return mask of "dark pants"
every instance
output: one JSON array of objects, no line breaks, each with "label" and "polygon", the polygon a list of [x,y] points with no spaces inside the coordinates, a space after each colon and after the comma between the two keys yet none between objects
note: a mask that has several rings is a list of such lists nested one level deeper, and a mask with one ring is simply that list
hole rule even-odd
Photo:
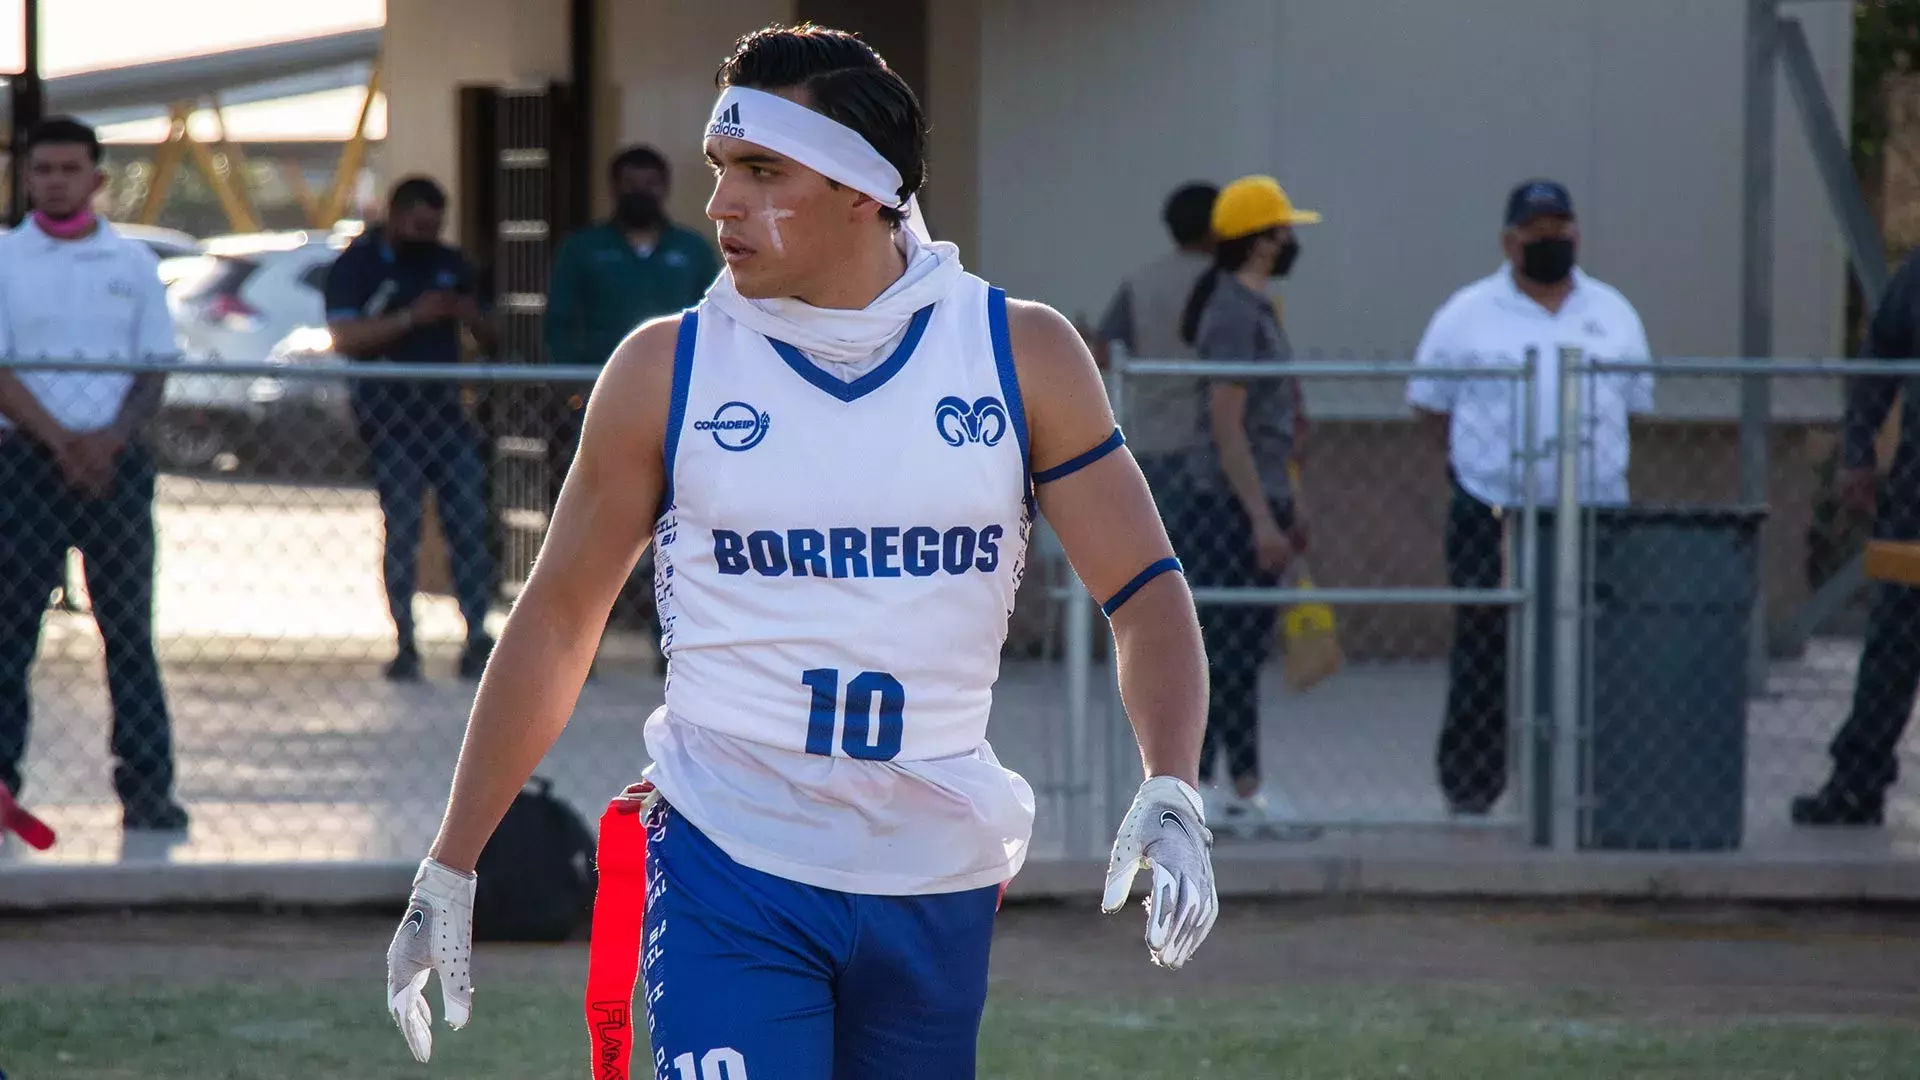
[{"label": "dark pants", "polygon": [[[1920,588],[1880,582],[1874,588],[1850,716],[1830,744],[1834,788],[1850,795],[1879,796],[1898,779],[1897,750],[1920,689]],[[1920,539],[1920,483],[1889,481],[1878,506],[1875,535],[1882,539],[1908,541]]]},{"label": "dark pants", "polygon": [[[1200,769],[1203,782],[1212,777],[1216,755],[1224,752],[1229,774],[1235,782],[1256,782],[1259,776],[1259,677],[1273,649],[1278,617],[1277,605],[1262,604],[1200,605],[1197,610],[1208,660],[1210,699]],[[1178,496],[1168,514],[1171,535],[1191,586],[1197,587],[1272,588],[1279,579],[1255,568],[1251,522],[1231,492],[1197,491]],[[1291,526],[1291,508],[1276,504],[1273,508],[1283,528]]]},{"label": "dark pants", "polygon": [[113,719],[110,741],[115,791],[125,804],[164,800],[172,795],[173,765],[170,723],[152,633],[155,538],[152,510],[155,486],[155,466],[146,451],[131,446],[120,455],[110,491],[99,499],[86,499],[68,485],[49,454],[24,436],[0,434],[0,782],[19,793],[30,717],[29,673],[38,647],[42,619],[53,589],[62,583],[68,547],[82,550],[94,616],[102,636]]},{"label": "dark pants", "polygon": [[398,640],[403,648],[414,645],[415,629],[412,602],[415,592],[425,490],[431,483],[449,551],[452,577],[469,639],[481,636],[489,607],[493,567],[486,541],[487,513],[484,469],[480,453],[480,436],[456,401],[401,415],[357,403],[357,412],[385,522],[384,580]]},{"label": "dark pants", "polygon": [[[1508,745],[1508,609],[1500,606],[1462,605],[1456,608],[1445,715],[1437,745],[1437,768],[1441,790],[1454,808],[1483,813],[1501,796],[1506,782]],[[1493,508],[1462,490],[1455,482],[1444,537],[1444,554],[1450,586],[1459,589],[1495,589],[1503,584],[1503,533],[1501,520]]]}]

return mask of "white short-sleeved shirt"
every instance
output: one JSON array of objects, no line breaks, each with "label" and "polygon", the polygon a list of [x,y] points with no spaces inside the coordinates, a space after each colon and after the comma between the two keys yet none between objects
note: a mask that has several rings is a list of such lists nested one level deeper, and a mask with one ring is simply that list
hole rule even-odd
[{"label": "white short-sleeved shirt", "polygon": [[[1457,291],[1432,317],[1415,354],[1416,365],[1479,366],[1518,372],[1531,349],[1537,358],[1534,495],[1543,504],[1557,498],[1557,464],[1553,455],[1559,435],[1559,349],[1580,347],[1591,361],[1645,361],[1651,354],[1642,322],[1630,302],[1617,290],[1575,268],[1574,287],[1556,314],[1519,291],[1510,264],[1498,271]],[[1523,380],[1516,376],[1495,378],[1415,377],[1408,382],[1407,402],[1418,409],[1450,415],[1451,465],[1466,492],[1493,506],[1521,506],[1525,494]],[[1581,394],[1583,425],[1579,499],[1584,504],[1622,504],[1628,500],[1629,415],[1652,411],[1654,382],[1648,373],[1628,375],[1589,376]]]},{"label": "white short-sleeved shirt", "polygon": [[[103,362],[160,361],[178,355],[174,326],[154,254],[145,245],[124,237],[103,221],[90,237],[64,241],[45,234],[30,218],[13,231],[0,236],[0,354],[20,359],[51,358]],[[134,379],[127,371],[51,371],[16,368],[20,380],[57,422],[73,432],[101,430],[114,422]],[[0,430],[11,425],[1,416]]]}]

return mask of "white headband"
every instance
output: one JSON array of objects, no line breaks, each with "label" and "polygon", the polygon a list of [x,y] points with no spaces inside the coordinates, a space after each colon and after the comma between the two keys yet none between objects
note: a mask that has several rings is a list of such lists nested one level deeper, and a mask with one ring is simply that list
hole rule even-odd
[{"label": "white headband", "polygon": [[743,140],[772,150],[829,178],[872,197],[889,208],[905,209],[899,193],[902,182],[899,172],[858,133],[820,113],[785,98],[750,88],[730,86],[719,96],[706,130],[706,137],[721,136]]}]

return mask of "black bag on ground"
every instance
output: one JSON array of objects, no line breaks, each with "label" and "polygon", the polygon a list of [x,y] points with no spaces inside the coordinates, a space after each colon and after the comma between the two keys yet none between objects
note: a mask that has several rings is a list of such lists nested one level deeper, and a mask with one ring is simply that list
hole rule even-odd
[{"label": "black bag on ground", "polygon": [[536,775],[516,797],[478,859],[473,929],[475,941],[562,941],[573,935],[590,917],[597,881],[594,865],[595,837],[583,819],[571,806],[551,794],[551,782]]}]

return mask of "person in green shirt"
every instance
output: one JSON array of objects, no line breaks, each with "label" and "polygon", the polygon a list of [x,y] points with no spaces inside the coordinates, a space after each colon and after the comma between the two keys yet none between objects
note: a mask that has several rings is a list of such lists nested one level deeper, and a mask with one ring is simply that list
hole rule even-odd
[{"label": "person in green shirt", "polygon": [[[616,209],[609,220],[574,233],[561,245],[554,261],[542,334],[549,358],[555,364],[600,367],[631,331],[651,318],[684,310],[698,303],[719,272],[719,261],[707,237],[669,221],[664,209],[671,181],[668,161],[651,146],[635,146],[621,152],[609,164]],[[570,394],[564,423],[561,480],[577,452],[586,393]],[[650,576],[642,565],[631,588],[623,592],[621,606],[631,618],[652,624]]]},{"label": "person in green shirt", "polygon": [[609,166],[616,207],[611,219],[576,232],[563,243],[554,260],[543,333],[550,360],[556,364],[601,366],[627,334],[648,319],[682,310],[699,302],[719,271],[719,263],[707,237],[669,221],[663,208],[670,190],[670,169],[664,157],[650,146],[635,146],[617,155]]}]

